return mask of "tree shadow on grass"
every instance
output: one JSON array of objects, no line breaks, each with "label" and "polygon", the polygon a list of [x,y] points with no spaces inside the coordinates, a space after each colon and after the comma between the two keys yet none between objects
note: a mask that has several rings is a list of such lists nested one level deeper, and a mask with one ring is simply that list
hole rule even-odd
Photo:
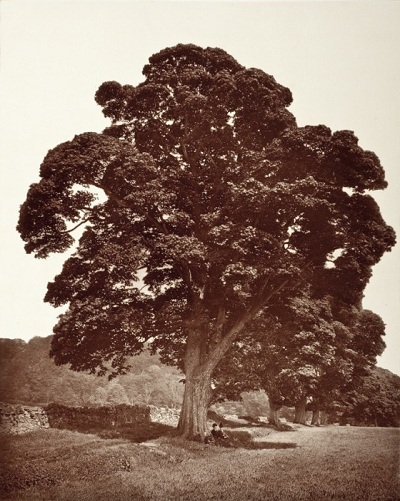
[{"label": "tree shadow on grass", "polygon": [[223,447],[234,448],[257,449],[292,449],[297,447],[297,444],[293,442],[280,442],[260,441],[255,441],[250,433],[246,431],[230,431],[228,434],[226,439],[222,439],[215,444]]},{"label": "tree shadow on grass", "polygon": [[292,442],[283,443],[281,442],[260,442],[262,441],[256,442],[252,441],[248,443],[241,444],[240,448],[241,447],[248,449],[293,449],[297,447],[297,444]]},{"label": "tree shadow on grass", "polygon": [[174,427],[160,423],[150,423],[145,425],[136,425],[104,430],[100,433],[97,434],[103,438],[120,438],[128,440],[135,443],[141,443],[149,440],[153,440],[163,436],[171,434],[175,429]]},{"label": "tree shadow on grass", "polygon": [[[134,443],[140,443],[156,439],[162,436],[174,436],[176,431],[174,427],[159,423],[150,423],[146,425],[133,425],[131,426],[102,429],[95,429],[87,430],[84,432],[95,434],[101,438],[106,439],[121,439],[128,440]],[[260,449],[292,449],[297,447],[297,444],[293,442],[280,442],[254,441],[252,435],[246,431],[230,431],[227,439],[221,440],[213,445],[229,448]]]},{"label": "tree shadow on grass", "polygon": [[121,439],[128,440],[134,443],[141,443],[149,440],[153,440],[163,436],[171,434],[175,428],[164,424],[151,422],[146,424],[133,424],[130,426],[106,428],[98,427],[81,426],[69,427],[69,430],[83,433],[92,434],[104,439]]},{"label": "tree shadow on grass", "polygon": [[[159,438],[163,436],[174,436],[176,431],[175,427],[159,423],[151,422],[142,424],[136,423],[130,426],[105,428],[89,426],[71,426],[67,428],[70,430],[88,434],[92,434],[104,439],[118,439],[127,440],[133,443],[141,443]],[[219,446],[227,448],[262,449],[283,449],[296,448],[298,444],[291,442],[280,442],[254,441],[251,433],[246,430],[237,430],[235,426],[230,426],[229,432],[227,429],[228,438],[213,444],[215,446]],[[248,428],[255,428],[250,423]],[[239,427],[244,428],[243,423]]]},{"label": "tree shadow on grass", "polygon": [[297,444],[293,442],[268,442],[248,440],[239,440],[231,438],[225,439],[227,440],[222,440],[215,445],[228,448],[241,448],[253,450],[276,449],[292,449],[297,448]]}]

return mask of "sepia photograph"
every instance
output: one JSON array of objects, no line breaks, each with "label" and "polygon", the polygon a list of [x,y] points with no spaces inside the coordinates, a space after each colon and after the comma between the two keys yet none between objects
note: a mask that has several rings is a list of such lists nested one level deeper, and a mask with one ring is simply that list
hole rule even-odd
[{"label": "sepia photograph", "polygon": [[391,501],[400,500],[400,75],[400,1],[256,0],[0,0],[0,213],[1,235],[0,367],[0,499],[11,501]]}]

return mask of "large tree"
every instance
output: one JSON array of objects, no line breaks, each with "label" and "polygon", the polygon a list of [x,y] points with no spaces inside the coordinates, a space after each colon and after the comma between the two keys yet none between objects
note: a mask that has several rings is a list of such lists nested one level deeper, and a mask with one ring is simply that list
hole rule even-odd
[{"label": "large tree", "polygon": [[[116,372],[124,371],[124,357],[139,352],[149,338],[167,361],[181,363],[185,373],[185,390],[178,432],[190,438],[205,432],[212,373],[247,323],[267,308],[272,297],[277,300],[291,290],[317,278],[327,289],[338,288],[344,276],[351,281],[350,294],[361,296],[372,267],[394,243],[394,231],[386,225],[374,200],[365,191],[385,188],[384,172],[376,155],[360,148],[352,131],[333,132],[325,126],[298,127],[288,108],[292,101],[291,92],[260,69],[246,68],[221,49],[179,45],[151,56],[143,71],[145,78],[137,87],[106,81],[97,91],[96,100],[112,123],[102,134],[84,133],[50,151],[40,167],[41,182],[32,185],[21,209],[18,229],[26,243],[26,251],[46,258],[51,252],[63,252],[73,245],[72,228],[86,224],[74,254],[65,263],[62,271],[49,286],[45,300],[56,306],[69,303],[69,308],[55,327],[51,353],[57,364],[70,363],[72,369],[103,372],[110,367]],[[107,199],[96,204],[92,188],[100,189]],[[136,283],[141,276],[147,288],[139,288]]]}]

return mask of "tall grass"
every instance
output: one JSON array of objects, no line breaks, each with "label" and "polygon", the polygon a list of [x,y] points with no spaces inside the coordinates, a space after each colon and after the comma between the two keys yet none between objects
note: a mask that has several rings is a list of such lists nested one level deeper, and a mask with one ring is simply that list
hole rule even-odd
[{"label": "tall grass", "polygon": [[250,448],[244,442],[237,447],[219,447],[187,442],[177,438],[166,436],[140,444],[126,437],[103,438],[93,434],[56,430],[39,431],[25,436],[3,437],[2,442],[1,498],[14,501],[56,500],[69,501],[187,500],[266,501],[314,501],[337,500],[360,501],[399,501],[399,457],[400,429],[337,427],[309,428],[302,427],[293,432],[277,432],[267,428],[254,430],[256,448]]}]

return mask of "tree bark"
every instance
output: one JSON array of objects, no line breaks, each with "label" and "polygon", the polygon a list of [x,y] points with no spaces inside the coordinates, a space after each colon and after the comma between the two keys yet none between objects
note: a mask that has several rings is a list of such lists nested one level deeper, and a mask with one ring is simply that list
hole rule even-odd
[{"label": "tree bark", "polygon": [[269,400],[269,414],[268,419],[269,423],[279,428],[282,426],[279,417],[278,413],[281,407],[281,405],[276,403],[271,400]]},{"label": "tree bark", "polygon": [[214,367],[209,362],[209,356],[207,344],[207,336],[201,325],[196,324],[192,328],[188,337],[184,362],[185,366],[185,386],[181,411],[177,429],[178,435],[191,440],[199,440],[203,441],[207,431],[207,413],[211,398],[211,375]]},{"label": "tree bark", "polygon": [[177,429],[178,435],[191,440],[203,440],[208,430],[207,423],[207,412],[209,407],[211,395],[211,374],[199,365],[194,372],[186,375],[185,387],[181,411]]},{"label": "tree bark", "polygon": [[304,395],[296,402],[295,407],[295,414],[294,423],[302,424],[305,425],[306,423],[306,411],[307,397]]}]

